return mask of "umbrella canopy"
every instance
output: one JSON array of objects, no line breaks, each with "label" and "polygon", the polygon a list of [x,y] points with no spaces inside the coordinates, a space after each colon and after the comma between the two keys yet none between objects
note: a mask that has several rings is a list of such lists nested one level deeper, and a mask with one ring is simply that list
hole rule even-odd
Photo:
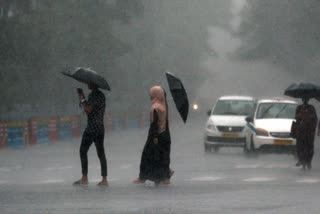
[{"label": "umbrella canopy", "polygon": [[79,81],[87,84],[92,83],[96,84],[99,88],[111,91],[110,87],[106,80],[95,71],[89,68],[85,68],[79,67],[73,70],[63,71],[62,74],[63,74]]},{"label": "umbrella canopy", "polygon": [[293,83],[286,89],[284,94],[291,97],[296,98],[319,98],[320,96],[320,87],[312,83]]},{"label": "umbrella canopy", "polygon": [[189,103],[188,99],[187,94],[181,81],[181,80],[172,74],[168,72],[166,72],[166,76],[170,90],[172,96],[175,103],[177,109],[185,124],[188,116],[189,107]]}]

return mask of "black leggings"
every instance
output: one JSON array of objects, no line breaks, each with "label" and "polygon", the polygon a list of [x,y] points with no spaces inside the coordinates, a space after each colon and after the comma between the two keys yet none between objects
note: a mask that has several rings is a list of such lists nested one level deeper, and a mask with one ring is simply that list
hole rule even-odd
[{"label": "black leggings", "polygon": [[87,154],[90,147],[94,141],[95,145],[100,162],[101,168],[101,176],[107,176],[107,163],[104,148],[104,133],[100,134],[92,134],[88,132],[84,132],[81,143],[80,150],[80,156],[82,168],[82,174],[87,177],[88,171],[88,161]]}]

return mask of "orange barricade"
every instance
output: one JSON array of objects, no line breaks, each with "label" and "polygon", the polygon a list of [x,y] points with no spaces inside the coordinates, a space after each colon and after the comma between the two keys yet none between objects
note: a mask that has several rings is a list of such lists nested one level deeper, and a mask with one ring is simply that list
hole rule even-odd
[{"label": "orange barricade", "polygon": [[105,122],[104,120],[105,125],[105,129],[106,133],[111,133],[112,129],[112,116],[110,112],[106,113],[104,118]]},{"label": "orange barricade", "polygon": [[71,125],[72,137],[76,138],[80,138],[80,120],[79,115],[73,115],[71,118]]},{"label": "orange barricade", "polygon": [[33,119],[30,119],[29,124],[29,140],[30,138],[29,143],[30,145],[34,145],[37,144],[37,120]]},{"label": "orange barricade", "polygon": [[3,122],[0,122],[0,149],[6,147],[7,143],[7,124]]},{"label": "orange barricade", "polygon": [[51,117],[49,118],[48,127],[48,137],[50,142],[53,143],[57,142],[58,140],[58,117]]}]

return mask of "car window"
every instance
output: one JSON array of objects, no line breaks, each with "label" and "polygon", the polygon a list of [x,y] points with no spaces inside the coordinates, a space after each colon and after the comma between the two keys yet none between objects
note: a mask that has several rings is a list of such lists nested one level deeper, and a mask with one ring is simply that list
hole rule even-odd
[{"label": "car window", "polygon": [[286,103],[261,103],[258,108],[256,116],[257,119],[268,119],[277,118],[290,119],[294,119],[295,115],[295,111],[297,106],[296,104]]},{"label": "car window", "polygon": [[212,113],[214,115],[251,115],[254,109],[254,103],[253,101],[243,100],[219,100],[215,106]]}]

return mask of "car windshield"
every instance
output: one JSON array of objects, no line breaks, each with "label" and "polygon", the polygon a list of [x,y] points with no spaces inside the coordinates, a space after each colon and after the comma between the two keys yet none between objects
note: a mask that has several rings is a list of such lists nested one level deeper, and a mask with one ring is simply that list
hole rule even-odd
[{"label": "car windshield", "polygon": [[219,100],[215,106],[212,113],[214,115],[251,115],[254,109],[254,102],[249,100]]},{"label": "car windshield", "polygon": [[290,119],[294,119],[295,115],[295,111],[297,106],[296,104],[286,103],[261,103],[259,105],[256,117],[258,119],[268,119],[277,118]]}]

